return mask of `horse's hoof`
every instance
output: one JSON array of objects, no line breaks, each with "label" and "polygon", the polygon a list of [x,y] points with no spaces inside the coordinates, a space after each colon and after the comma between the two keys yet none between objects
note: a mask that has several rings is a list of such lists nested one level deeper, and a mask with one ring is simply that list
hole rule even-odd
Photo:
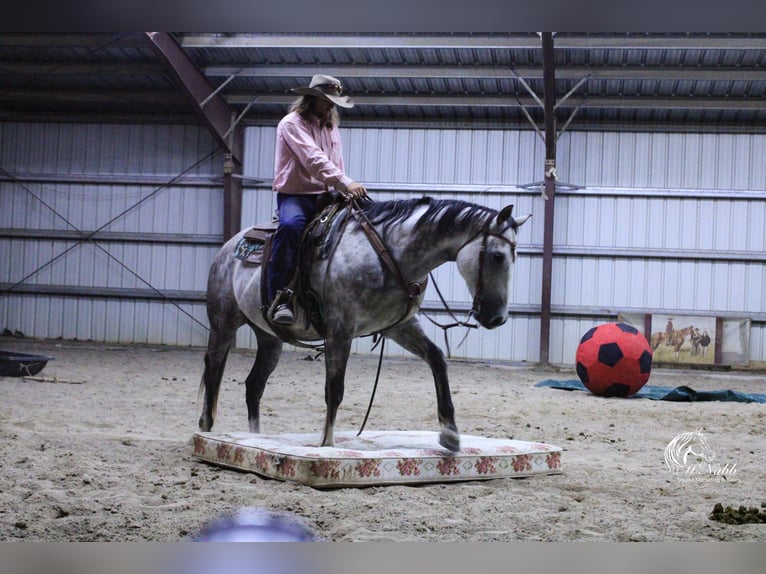
[{"label": "horse's hoof", "polygon": [[198,424],[199,428],[200,431],[204,432],[208,432],[211,430],[212,426],[212,420],[209,420],[204,417],[200,417]]},{"label": "horse's hoof", "polygon": [[439,439],[439,443],[441,446],[454,453],[458,452],[460,449],[460,438],[458,432],[450,429],[443,429],[440,434]]},{"label": "horse's hoof", "polygon": [[334,448],[335,446],[334,440],[334,436],[330,435],[323,435],[320,443],[320,447],[329,447]]}]

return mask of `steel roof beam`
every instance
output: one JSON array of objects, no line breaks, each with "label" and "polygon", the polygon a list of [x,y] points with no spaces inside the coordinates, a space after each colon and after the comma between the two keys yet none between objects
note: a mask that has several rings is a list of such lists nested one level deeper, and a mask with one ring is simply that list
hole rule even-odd
[{"label": "steel roof beam", "polygon": [[[232,76],[262,78],[281,78],[310,77],[319,72],[343,78],[464,79],[515,79],[519,76],[528,79],[542,79],[543,75],[539,66],[518,66],[514,67],[490,66],[420,66],[416,65],[400,66],[376,65],[307,65],[301,66],[286,65],[209,66],[203,70],[207,77]],[[665,67],[659,68],[647,66],[568,66],[559,64],[556,71],[556,79],[578,80],[585,76],[600,80],[637,80],[766,81],[766,68],[760,67],[747,68],[733,67]]]},{"label": "steel roof beam", "polygon": [[179,40],[182,48],[278,48],[315,49],[319,48],[336,49],[348,48],[353,49],[377,48],[386,49],[463,48],[486,49],[506,49],[510,47],[539,49],[539,39],[536,34],[528,35],[495,36],[491,35],[425,35],[351,34],[338,35],[310,34],[201,34],[181,34]]},{"label": "steel roof beam", "polygon": [[124,90],[104,89],[92,90],[80,89],[76,90],[52,89],[11,88],[0,90],[0,102],[7,102],[17,101],[42,103],[53,102],[94,103],[96,104],[113,103],[118,105],[122,102],[128,103],[167,104],[177,106],[187,102],[183,95],[175,91],[161,90]]},{"label": "steel roof beam", "polygon": [[234,112],[224,98],[217,94],[207,79],[191,60],[171,35],[164,32],[147,32],[146,35],[157,53],[165,63],[167,68],[181,85],[191,101],[195,110],[221,144],[241,166],[243,159],[243,144],[241,135],[236,129],[233,134],[231,129]]},{"label": "steel roof beam", "polygon": [[164,67],[159,63],[136,62],[111,62],[107,63],[87,62],[65,62],[52,60],[43,62],[0,62],[0,74],[37,75],[128,75],[136,76],[141,75],[156,75],[164,72]]},{"label": "steel roof beam", "polygon": [[[319,72],[343,78],[463,79],[515,79],[520,76],[526,79],[542,79],[542,73],[539,67],[529,66],[506,67],[496,66],[373,66],[345,65],[325,66],[321,65],[303,66],[282,65],[210,66],[204,69],[205,77],[237,77],[268,78],[281,77],[285,78],[310,77]],[[557,79],[578,80],[585,76],[599,80],[673,80],[696,81],[766,81],[766,67],[677,67],[625,66],[613,67],[560,65],[557,69]],[[165,71],[161,64],[143,62],[125,63],[118,62],[108,63],[60,62],[51,60],[46,62],[0,62],[0,73],[43,75],[156,75]]]},{"label": "steel roof beam", "polygon": [[[723,110],[764,110],[764,99],[714,98],[710,97],[630,96],[619,97],[574,95],[559,103],[559,109],[583,108],[588,109],[606,108],[617,109],[700,109]],[[35,103],[58,102],[105,104],[136,103],[178,105],[185,101],[184,95],[175,92],[154,90],[75,90],[10,89],[0,91],[0,103]],[[352,96],[357,104],[365,106],[404,107],[431,107],[442,106],[465,107],[537,107],[537,103],[529,96],[403,95],[356,95]],[[260,105],[290,105],[296,98],[291,95],[270,95],[234,94],[225,98],[230,106],[244,106],[253,103],[254,108]]]},{"label": "steel roof beam", "polygon": [[[681,97],[631,96],[619,97],[593,96],[585,97],[575,95],[560,103],[559,108],[610,108],[671,109],[701,109],[760,110],[764,109],[763,99],[748,99],[697,97]],[[497,96],[403,95],[398,94],[384,95],[355,95],[353,97],[356,104],[363,106],[390,106],[411,107],[415,106],[500,107],[537,106],[537,102],[529,96]],[[295,96],[287,95],[261,95],[255,97],[255,105],[288,105],[295,100]],[[235,94],[225,97],[231,105],[246,105],[254,100],[253,94]]]},{"label": "steel roof beam", "polygon": [[241,225],[242,197],[242,180],[234,177],[242,174],[244,155],[244,131],[235,116],[235,111],[214,87],[180,46],[173,36],[165,32],[147,32],[146,35],[156,52],[165,63],[169,71],[181,85],[191,101],[195,111],[211,132],[213,136],[226,151],[223,168],[223,224],[224,238],[227,240],[237,232]]},{"label": "steel roof beam", "polygon": [[[372,48],[389,49],[518,49],[530,49],[539,50],[539,38],[537,34],[481,35],[424,35],[316,34],[220,34],[195,33],[180,35],[180,43],[185,48],[245,48],[366,49]],[[765,34],[756,34],[739,36],[699,34],[674,35],[670,34],[638,35],[568,35],[563,33],[556,36],[557,50],[575,49],[642,50],[763,50]]]},{"label": "steel roof beam", "polygon": [[7,47],[37,47],[42,48],[49,47],[96,48],[114,44],[119,47],[146,48],[146,42],[142,33],[82,33],[78,34],[54,33],[43,34],[33,33],[3,33],[0,37],[0,46]]}]

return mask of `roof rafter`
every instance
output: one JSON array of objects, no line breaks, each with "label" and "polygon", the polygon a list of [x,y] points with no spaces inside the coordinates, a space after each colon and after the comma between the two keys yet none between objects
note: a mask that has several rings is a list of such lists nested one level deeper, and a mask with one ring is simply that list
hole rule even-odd
[{"label": "roof rafter", "polygon": [[[695,97],[631,96],[616,97],[602,96],[580,96],[574,95],[559,104],[559,108],[622,109],[666,109],[761,110],[765,107],[762,99]],[[26,89],[9,89],[0,92],[0,102],[7,103],[17,102],[44,103],[53,100],[61,102],[86,103],[107,103],[114,102],[179,105],[185,102],[185,97],[177,92],[157,90],[57,90],[54,94],[44,90]],[[404,95],[391,94],[387,95],[354,95],[354,101],[360,106],[425,107],[451,106],[458,107],[538,107],[538,103],[529,96]],[[251,93],[229,95],[224,98],[231,105],[243,105],[252,104],[255,109],[260,105],[290,105],[295,99],[294,95],[264,94],[255,96]]]},{"label": "roof rafter", "polygon": [[155,75],[164,73],[164,68],[161,64],[153,62],[67,62],[50,60],[43,62],[0,62],[0,74],[39,75],[125,75]]},{"label": "roof rafter", "polygon": [[[332,65],[242,65],[227,66],[208,66],[204,71],[208,77],[232,76],[269,78],[274,77],[310,77],[319,72],[344,78],[423,78],[514,79],[519,76],[529,79],[542,79],[542,69],[537,66],[502,67],[498,66],[446,66]],[[759,67],[748,68],[736,67],[679,67],[655,68],[644,66],[609,67],[605,66],[559,66],[556,72],[557,79],[578,80],[589,75],[592,79],[615,80],[675,80],[766,81],[766,69]]]},{"label": "roof rafter", "polygon": [[[540,37],[536,34],[483,35],[479,34],[458,35],[356,34],[220,34],[193,33],[182,35],[180,42],[184,48],[316,48],[338,49],[347,48],[436,49],[440,48],[493,49],[540,49]],[[763,49],[763,38],[759,35],[745,35],[741,36],[700,34],[666,35],[574,35],[560,34],[555,37],[556,49],[662,50],[716,49],[723,50]]]},{"label": "roof rafter", "polygon": [[185,93],[191,101],[196,111],[209,128],[211,132],[241,166],[243,159],[243,136],[239,130],[233,131],[233,124],[234,112],[223,97],[212,87],[207,79],[191,60],[170,34],[163,32],[146,32],[147,37],[151,42],[158,55],[163,59],[169,72],[174,76],[183,88]]},{"label": "roof rafter", "polygon": [[[763,109],[765,103],[760,99],[669,97],[659,97],[651,96],[637,97],[571,96],[559,106],[563,108],[643,108],[666,109],[704,109],[755,110]],[[513,107],[526,106],[537,107],[537,102],[529,96],[496,96],[410,95],[392,94],[390,95],[354,95],[354,101],[361,106],[400,106],[404,107],[417,106],[498,107]],[[264,104],[288,105],[295,100],[295,96],[287,95],[255,95],[255,105]],[[253,102],[254,94],[234,94],[226,97],[228,103],[241,105]]]}]

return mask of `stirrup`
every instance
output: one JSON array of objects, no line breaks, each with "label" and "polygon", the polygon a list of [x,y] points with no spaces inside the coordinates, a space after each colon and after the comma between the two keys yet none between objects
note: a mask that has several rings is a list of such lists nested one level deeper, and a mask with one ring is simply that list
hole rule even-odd
[{"label": "stirrup", "polygon": [[289,326],[295,323],[295,316],[293,312],[290,308],[288,304],[283,303],[278,306],[275,311],[271,318],[271,321],[276,324],[284,326]]},{"label": "stirrup", "polygon": [[293,298],[294,293],[293,289],[288,288],[277,291],[277,292],[274,298],[267,311],[267,316],[269,320],[272,320],[274,313],[279,305],[284,303],[289,304]]}]

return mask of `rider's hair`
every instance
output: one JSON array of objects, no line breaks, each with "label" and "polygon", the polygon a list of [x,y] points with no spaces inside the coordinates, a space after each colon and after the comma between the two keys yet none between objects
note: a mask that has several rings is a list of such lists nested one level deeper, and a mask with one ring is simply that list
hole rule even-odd
[{"label": "rider's hair", "polygon": [[[296,112],[306,119],[309,118],[311,106],[316,97],[311,95],[304,95],[295,101],[290,108],[290,112]],[[331,109],[328,121],[325,125],[330,128],[334,126],[339,126],[340,120],[339,114],[336,107],[334,105]]]}]

